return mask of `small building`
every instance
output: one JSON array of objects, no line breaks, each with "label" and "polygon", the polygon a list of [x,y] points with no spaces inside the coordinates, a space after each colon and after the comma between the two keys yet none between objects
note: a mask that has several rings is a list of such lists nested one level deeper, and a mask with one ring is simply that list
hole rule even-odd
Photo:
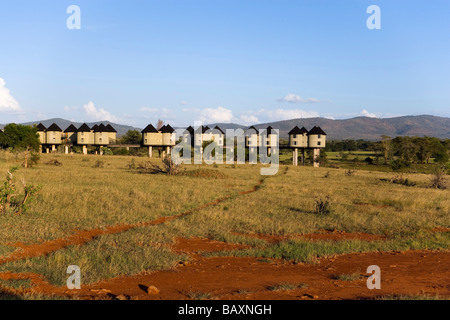
[{"label": "small building", "polygon": [[202,146],[204,141],[211,141],[213,138],[213,136],[211,132],[210,131],[209,133],[210,129],[208,126],[204,126],[202,125],[195,130],[194,137],[194,146],[200,147]]},{"label": "small building", "polygon": [[326,134],[320,127],[316,126],[315,125],[308,133],[308,147],[311,148],[325,148],[326,144]]},{"label": "small building", "polygon": [[[62,130],[59,126],[54,123],[46,130],[46,143],[47,145],[51,145],[53,146],[62,144]],[[52,149],[54,150],[54,146]]]},{"label": "small building", "polygon": [[278,136],[274,129],[270,126],[261,132],[263,133],[261,134],[260,135],[260,144],[261,146],[265,146],[269,148],[269,153],[270,151],[270,147],[274,147],[278,145]]},{"label": "small building", "polygon": [[289,146],[293,148],[307,148],[308,146],[308,135],[307,137],[308,132],[306,128],[302,126],[301,130],[298,126],[295,126],[289,133]]},{"label": "small building", "polygon": [[175,146],[176,134],[174,129],[168,124],[168,125],[163,126],[160,130],[160,132],[162,136],[162,145],[170,147]]},{"label": "small building", "polygon": [[46,132],[47,128],[41,123],[40,122],[37,126],[38,131],[37,132],[39,136],[40,143],[41,145],[45,145],[46,143]]},{"label": "small building", "polygon": [[65,143],[70,144],[76,144],[77,140],[77,128],[72,124],[70,124],[64,131],[63,136]]},{"label": "small building", "polygon": [[80,145],[93,145],[94,143],[94,134],[86,123],[84,123],[78,128],[77,133],[77,144]]},{"label": "small building", "polygon": [[189,126],[183,133],[183,141],[185,144],[190,143],[193,147],[194,143],[194,130],[192,126]]},{"label": "small building", "polygon": [[162,135],[153,125],[149,124],[145,129],[141,131],[142,135],[142,145],[145,146],[162,146]]},{"label": "small building", "polygon": [[112,124],[107,124],[106,127],[106,131],[108,132],[109,136],[109,141],[111,144],[116,142],[117,140],[117,131],[110,125]]},{"label": "small building", "polygon": [[260,146],[260,142],[259,133],[258,128],[257,130],[254,126],[250,126],[245,132],[246,143],[246,147],[251,148],[256,148]]},{"label": "small building", "polygon": [[93,127],[95,127],[94,132],[94,144],[100,146],[104,146],[109,144],[109,133],[106,128],[107,127],[102,124],[98,125]]},{"label": "small building", "polygon": [[223,147],[224,143],[225,134],[220,127],[216,126],[215,126],[211,133],[212,135],[213,140],[219,147]]}]

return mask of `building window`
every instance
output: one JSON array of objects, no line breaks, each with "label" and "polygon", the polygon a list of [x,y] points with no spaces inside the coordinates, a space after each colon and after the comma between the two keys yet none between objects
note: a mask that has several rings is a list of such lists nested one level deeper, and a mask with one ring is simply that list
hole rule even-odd
[{"label": "building window", "polygon": [[145,143],[147,143],[147,139],[145,139]]},{"label": "building window", "polygon": [[81,142],[84,142],[84,138],[81,138]]},{"label": "building window", "polygon": [[319,140],[317,144],[320,146],[321,144],[321,142]]},{"label": "building window", "polygon": [[295,142],[292,144],[297,145],[297,141],[293,141]]},{"label": "building window", "polygon": [[102,138],[99,138],[99,142],[102,142]]},{"label": "building window", "polygon": [[320,133],[318,136],[319,140],[321,137]]},{"label": "building window", "polygon": [[298,137],[297,136],[296,134],[293,134],[293,137],[294,139]]},{"label": "building window", "polygon": [[81,132],[81,135],[84,136],[84,132]]}]

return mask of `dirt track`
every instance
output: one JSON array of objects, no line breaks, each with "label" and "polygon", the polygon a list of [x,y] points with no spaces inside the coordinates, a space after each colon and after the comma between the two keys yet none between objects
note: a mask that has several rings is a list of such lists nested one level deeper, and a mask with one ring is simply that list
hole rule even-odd
[{"label": "dirt track", "polygon": [[[189,253],[192,257],[192,261],[186,265],[181,264],[174,270],[153,272],[149,274],[141,274],[129,277],[120,277],[84,287],[80,290],[69,291],[65,288],[56,288],[41,280],[38,275],[28,274],[19,275],[7,274],[0,274],[0,278],[31,278],[35,286],[34,292],[75,296],[82,299],[113,299],[119,296],[137,300],[152,299],[191,299],[195,293],[207,293],[210,299],[332,299],[369,299],[385,295],[416,295],[420,294],[450,296],[450,252],[415,251],[383,253],[350,254],[320,260],[318,264],[295,264],[284,261],[253,258],[219,257],[203,257],[200,253],[244,248],[244,246],[230,244],[204,239],[179,239],[174,246],[175,251]],[[376,264],[381,268],[382,290],[368,290],[365,281],[369,275],[365,273],[368,266]],[[274,291],[269,288],[279,283],[306,284],[306,288],[282,291]],[[360,273],[360,280],[348,281],[335,279],[336,275]],[[148,294],[145,289],[150,286],[155,286],[160,290],[159,294]]]}]

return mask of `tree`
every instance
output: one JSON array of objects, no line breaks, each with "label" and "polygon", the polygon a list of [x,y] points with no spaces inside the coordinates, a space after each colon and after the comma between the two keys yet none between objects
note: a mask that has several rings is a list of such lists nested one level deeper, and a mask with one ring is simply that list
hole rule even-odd
[{"label": "tree", "polygon": [[40,144],[39,136],[37,132],[38,131],[37,127],[33,127],[29,126],[12,123],[5,126],[3,133],[0,136],[0,144],[5,148],[10,148],[14,152],[23,152],[25,157],[23,165],[26,169],[28,166],[28,161],[31,153],[39,150]]},{"label": "tree", "polygon": [[136,130],[128,130],[125,135],[120,138],[120,143],[123,144],[140,144],[142,139],[142,136],[140,132]]},{"label": "tree", "polygon": [[159,119],[156,125],[156,129],[159,131],[164,125],[164,122],[160,119]]},{"label": "tree", "polygon": [[386,135],[382,135],[382,139],[381,143],[384,157],[384,164],[387,164],[391,148],[391,137]]}]

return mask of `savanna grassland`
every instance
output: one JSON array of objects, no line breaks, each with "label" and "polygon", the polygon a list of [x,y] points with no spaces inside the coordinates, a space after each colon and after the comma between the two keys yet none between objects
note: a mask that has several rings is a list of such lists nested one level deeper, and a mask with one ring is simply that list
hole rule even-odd
[{"label": "savanna grassland", "polygon": [[[450,275],[447,263],[450,244],[450,190],[430,188],[430,174],[406,173],[402,176],[413,182],[410,186],[392,182],[393,172],[362,170],[350,171],[340,168],[281,165],[275,176],[260,176],[260,165],[183,165],[180,175],[144,174],[135,169],[130,156],[111,156],[43,154],[39,163],[31,168],[19,168],[14,178],[42,187],[30,201],[28,211],[20,215],[4,214],[0,216],[0,283],[4,299],[83,298],[115,298],[120,294],[128,299],[163,298],[187,299],[320,298],[328,299],[369,297],[424,298],[449,295],[448,285],[431,290],[432,284],[417,283],[406,288],[401,282],[381,294],[370,292],[366,287],[363,267],[344,259],[368,260],[389,267],[412,264],[417,269],[411,277],[427,277],[430,271],[418,261],[440,267],[441,278]],[[83,290],[68,291],[65,286],[68,275],[65,271],[70,264],[81,268]],[[22,160],[4,151],[0,159],[0,176],[13,166],[20,166]],[[229,277],[243,280],[227,287],[221,284]],[[360,291],[344,291],[347,283],[360,285]],[[159,292],[152,295],[142,288],[155,284]],[[134,157],[135,165],[149,158]],[[329,263],[332,269],[323,269],[323,262]],[[392,273],[391,277],[394,284],[399,275]],[[158,164],[162,161],[153,157],[152,162]]]}]

